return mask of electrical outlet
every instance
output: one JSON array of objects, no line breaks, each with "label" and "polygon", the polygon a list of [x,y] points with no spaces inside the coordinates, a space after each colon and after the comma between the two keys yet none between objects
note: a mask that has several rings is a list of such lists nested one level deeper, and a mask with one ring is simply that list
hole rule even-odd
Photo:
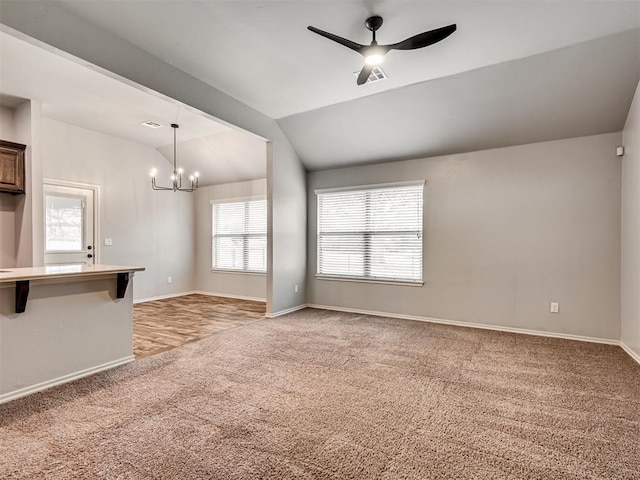
[{"label": "electrical outlet", "polygon": [[294,287],[294,293],[299,293],[299,286],[296,284]]},{"label": "electrical outlet", "polygon": [[113,244],[113,240],[110,238],[105,238],[104,241],[104,245],[107,246],[112,246]]},{"label": "electrical outlet", "polygon": [[551,302],[550,307],[550,312],[553,313],[559,313],[559,303],[555,302]]},{"label": "electrical outlet", "polygon": [[172,282],[172,278],[170,275],[167,280],[167,281],[170,285]]}]

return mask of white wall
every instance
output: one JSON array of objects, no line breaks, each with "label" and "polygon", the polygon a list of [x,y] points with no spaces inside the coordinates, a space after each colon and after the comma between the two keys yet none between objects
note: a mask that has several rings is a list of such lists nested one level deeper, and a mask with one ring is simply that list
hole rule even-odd
[{"label": "white wall", "polygon": [[5,194],[0,194],[0,269],[5,268],[11,268],[15,267],[15,209],[16,197]]},{"label": "white wall", "polygon": [[16,267],[28,267],[33,266],[33,237],[32,224],[35,204],[31,195],[35,192],[34,186],[39,184],[32,177],[33,146],[40,140],[37,138],[33,138],[31,129],[32,121],[31,101],[25,101],[15,109],[14,118],[15,137],[18,143],[26,145],[25,154],[25,194],[17,196],[15,215],[15,227]]},{"label": "white wall", "polygon": [[0,106],[0,139],[10,141],[14,141],[15,136],[14,119],[14,110],[10,108]]},{"label": "white wall", "polygon": [[640,86],[636,91],[623,132],[623,142],[625,149],[625,154],[622,159],[622,258],[621,264],[622,271],[621,320],[622,324],[621,337],[622,342],[640,358]]},{"label": "white wall", "polygon": [[[17,203],[19,199],[18,196],[8,194],[0,193],[0,268],[8,268],[15,267],[16,258],[15,245],[15,212]],[[8,141],[17,142],[15,137],[14,118],[14,110],[6,107],[0,107],[0,139]]]},{"label": "white wall", "polygon": [[17,106],[14,113],[14,124],[17,141],[27,146],[25,153],[25,195],[20,195],[16,212],[16,267],[42,266],[44,262],[44,214],[42,184],[42,159],[41,136],[42,105],[38,100],[30,99]]},{"label": "white wall", "polygon": [[[308,174],[308,303],[315,304],[577,335],[614,340],[620,339],[620,210],[621,164],[615,153],[621,134],[609,134],[447,156],[316,172]],[[424,287],[316,280],[316,198],[313,189],[426,179],[424,207]],[[549,313],[550,301],[560,302],[560,314]]]},{"label": "white wall", "polygon": [[264,301],[266,297],[266,274],[252,274],[211,271],[212,261],[212,212],[211,201],[256,197],[266,197],[267,189],[266,179],[257,180],[217,185],[200,188],[196,193],[196,247],[195,270],[195,289],[200,292],[228,296],[260,300]]},{"label": "white wall", "polygon": [[290,143],[274,120],[224,93],[75,15],[54,2],[35,1],[31,2],[5,2],[2,6],[2,24],[38,40],[169,97],[177,100],[262,137],[270,141],[267,166],[270,233],[269,240],[269,271],[267,277],[267,314],[281,312],[305,303],[304,289],[294,294],[294,284],[304,286],[306,270],[306,199],[305,170]]},{"label": "white wall", "polygon": [[[267,314],[279,314],[305,304],[306,295],[305,278],[306,274],[307,208],[306,172],[286,138],[278,128],[279,142],[271,143],[268,155],[268,223],[269,227],[268,244],[269,256],[267,284]],[[299,290],[295,293],[295,285],[299,285]]]},{"label": "white wall", "polygon": [[[136,274],[134,285],[134,299],[149,298],[194,290],[193,278],[195,213],[193,193],[153,191],[150,184],[149,172],[153,166],[171,171],[167,160],[154,148],[43,117],[42,128],[42,141],[44,174],[46,178],[96,185],[100,187],[100,238],[95,245],[100,249],[101,263],[147,267],[146,271]],[[114,246],[103,246],[103,238],[111,238]],[[168,276],[172,276],[172,284],[167,283]]]},{"label": "white wall", "polygon": [[25,156],[25,193],[17,195],[0,193],[0,268],[40,266],[43,262],[42,237],[42,193],[40,188],[42,175],[42,161],[40,143],[41,104],[36,100],[26,100],[12,109],[3,108],[0,117],[0,134],[3,139],[26,145]]}]

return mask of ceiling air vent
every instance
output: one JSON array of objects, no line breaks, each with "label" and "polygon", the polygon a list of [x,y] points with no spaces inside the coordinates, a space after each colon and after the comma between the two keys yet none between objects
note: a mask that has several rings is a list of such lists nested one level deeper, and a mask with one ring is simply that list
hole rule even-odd
[{"label": "ceiling air vent", "polygon": [[[389,78],[387,76],[382,69],[378,66],[376,66],[372,71],[368,79],[365,83],[366,84],[375,82]],[[354,71],[354,76],[358,76],[360,72],[359,71],[355,72]]]},{"label": "ceiling air vent", "polygon": [[146,121],[141,124],[142,125],[154,129],[161,128],[163,125],[160,124],[152,121]]}]

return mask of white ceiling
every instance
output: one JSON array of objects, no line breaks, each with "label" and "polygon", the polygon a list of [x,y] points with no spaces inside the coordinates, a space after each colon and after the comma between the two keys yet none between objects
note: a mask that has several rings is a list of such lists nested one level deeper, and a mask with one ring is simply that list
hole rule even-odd
[{"label": "white ceiling", "polygon": [[[439,1],[412,1],[380,0],[373,2],[351,1],[164,1],[160,2],[92,0],[65,0],[62,5],[86,19],[276,119],[417,83],[444,77],[549,51],[628,30],[640,26],[639,2],[610,1]],[[357,87],[352,73],[362,67],[362,58],[356,53],[308,31],[305,27],[312,25],[360,43],[370,43],[370,34],[362,23],[371,13],[384,16],[384,24],[378,34],[379,43],[393,43],[423,31],[454,23],[458,24],[458,31],[439,44],[416,51],[393,51],[388,54],[383,67],[390,79],[378,83]]]},{"label": "white ceiling", "polygon": [[[264,178],[266,174],[266,157],[265,142],[257,137],[238,131],[187,106],[121,81],[96,70],[7,34],[0,31],[0,85],[1,103],[11,108],[20,99],[32,98],[41,101],[43,116],[157,148],[169,161],[173,162],[173,130],[170,123],[178,123],[177,136],[179,147],[178,163],[188,171],[200,171],[202,185]],[[148,119],[161,124],[163,128],[151,129],[140,124]]]},{"label": "white ceiling", "polygon": [[[201,175],[200,181],[202,185],[220,184],[251,180],[266,177],[266,142],[238,131],[230,129],[224,132],[180,142],[177,146],[177,157],[179,165],[186,165],[185,172],[198,171]],[[167,145],[157,149],[168,159],[173,159],[173,145]]]},{"label": "white ceiling", "polygon": [[[4,33],[0,31],[0,56],[2,67],[0,74],[0,86],[2,93],[16,97],[37,99],[42,102],[44,116],[155,147],[173,143],[172,123],[180,124],[179,137],[180,141],[225,131],[230,128],[182,106],[126,84],[97,71]],[[151,129],[140,125],[148,119],[162,124],[165,128]]]}]

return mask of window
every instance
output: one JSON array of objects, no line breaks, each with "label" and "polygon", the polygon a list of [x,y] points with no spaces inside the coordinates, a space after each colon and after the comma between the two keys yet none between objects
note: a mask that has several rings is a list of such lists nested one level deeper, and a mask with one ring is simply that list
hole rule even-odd
[{"label": "window", "polygon": [[212,208],[212,267],[216,269],[246,272],[266,272],[267,256],[267,207],[266,200],[237,201],[221,203],[213,203]]},{"label": "window", "polygon": [[75,252],[83,250],[83,201],[81,197],[76,197],[68,195],[46,193],[45,198],[46,205],[45,212],[45,252],[61,251]]},{"label": "window", "polygon": [[399,184],[362,187],[347,189],[317,190],[318,233],[317,240],[317,276],[322,277],[407,282],[422,284],[422,256],[423,194],[424,182],[410,182]]}]

